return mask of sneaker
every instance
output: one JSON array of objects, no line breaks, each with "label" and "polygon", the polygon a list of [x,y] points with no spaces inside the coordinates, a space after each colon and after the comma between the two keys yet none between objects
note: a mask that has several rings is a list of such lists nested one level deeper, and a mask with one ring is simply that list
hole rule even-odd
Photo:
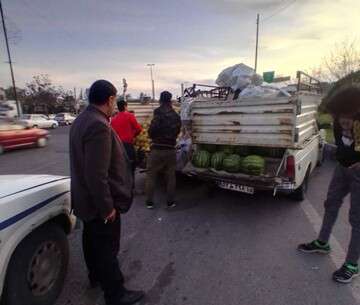
[{"label": "sneaker", "polygon": [[340,283],[350,283],[352,280],[354,278],[358,276],[359,276],[359,267],[351,264],[345,263],[341,268],[333,273],[333,280]]},{"label": "sneaker", "polygon": [[170,201],[172,202],[168,202],[167,205],[168,208],[172,208],[176,207],[176,202],[174,201]]},{"label": "sneaker", "polygon": [[146,202],[146,207],[149,209],[154,209],[154,203],[152,202]]},{"label": "sneaker", "polygon": [[317,240],[315,240],[309,243],[301,244],[298,246],[298,250],[302,252],[309,253],[321,253],[326,254],[330,252],[332,250],[327,242],[325,245],[319,244],[321,243]]}]

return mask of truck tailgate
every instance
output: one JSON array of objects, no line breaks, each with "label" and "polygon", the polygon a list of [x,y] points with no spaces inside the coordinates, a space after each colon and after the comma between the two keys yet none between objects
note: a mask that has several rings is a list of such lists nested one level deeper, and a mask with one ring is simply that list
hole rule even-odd
[{"label": "truck tailgate", "polygon": [[310,137],[317,133],[317,128],[315,116],[319,101],[319,95],[315,94],[307,94],[303,93],[292,97],[280,97],[275,99],[257,98],[246,98],[234,101],[208,101],[199,99],[193,103],[191,110],[191,122],[193,142],[198,143],[229,145],[261,146],[266,147],[298,148]]}]

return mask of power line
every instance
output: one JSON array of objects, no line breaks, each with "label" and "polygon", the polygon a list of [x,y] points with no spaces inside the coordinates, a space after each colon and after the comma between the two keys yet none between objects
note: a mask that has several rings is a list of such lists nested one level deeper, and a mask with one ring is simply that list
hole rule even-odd
[{"label": "power line", "polygon": [[278,9],[270,15],[269,16],[264,18],[262,21],[262,23],[266,22],[282,12],[288,8],[296,2],[298,0],[294,0],[290,1],[283,6]]}]

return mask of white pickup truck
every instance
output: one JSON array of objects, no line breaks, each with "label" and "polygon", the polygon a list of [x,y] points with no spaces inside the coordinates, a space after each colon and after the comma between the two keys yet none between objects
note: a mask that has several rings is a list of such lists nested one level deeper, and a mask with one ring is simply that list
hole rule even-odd
[{"label": "white pickup truck", "polygon": [[70,198],[70,179],[66,177],[42,175],[1,175],[0,180],[0,303],[6,305],[35,305],[54,304],[55,300],[61,291],[65,278],[69,257],[69,250],[67,236],[74,228],[76,219],[71,213]]},{"label": "white pickup truck", "polygon": [[226,88],[215,87],[204,90],[195,85],[186,91],[187,97],[190,102],[188,107],[189,119],[186,125],[192,140],[192,151],[199,150],[201,146],[208,145],[240,147],[242,151],[251,151],[264,156],[266,162],[265,171],[260,175],[251,175],[243,173],[230,173],[223,170],[215,170],[211,168],[197,168],[190,160],[182,171],[189,176],[194,176],[213,183],[222,188],[253,194],[259,190],[272,190],[274,195],[278,192],[290,193],[293,198],[300,201],[304,198],[310,176],[317,164],[321,163],[322,159],[323,141],[318,128],[316,120],[317,109],[321,99],[321,90],[319,82],[302,72],[297,72],[298,80],[294,91],[289,95],[240,97]]}]

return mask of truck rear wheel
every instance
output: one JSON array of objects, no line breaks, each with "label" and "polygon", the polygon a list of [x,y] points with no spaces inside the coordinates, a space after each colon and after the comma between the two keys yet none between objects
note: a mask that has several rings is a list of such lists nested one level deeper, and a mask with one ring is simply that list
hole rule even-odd
[{"label": "truck rear wheel", "polygon": [[44,305],[53,304],[60,293],[62,289],[66,275],[69,258],[69,248],[67,239],[64,231],[58,225],[53,224],[42,227],[34,231],[19,244],[12,256],[8,267],[6,276],[3,296],[4,304],[11,305],[22,305],[26,304],[39,305]]},{"label": "truck rear wheel", "polygon": [[290,197],[294,200],[299,202],[303,201],[306,197],[306,193],[308,188],[308,184],[310,175],[310,166],[309,169],[308,169],[302,184],[301,184],[299,188],[297,188],[294,192],[290,194]]}]

